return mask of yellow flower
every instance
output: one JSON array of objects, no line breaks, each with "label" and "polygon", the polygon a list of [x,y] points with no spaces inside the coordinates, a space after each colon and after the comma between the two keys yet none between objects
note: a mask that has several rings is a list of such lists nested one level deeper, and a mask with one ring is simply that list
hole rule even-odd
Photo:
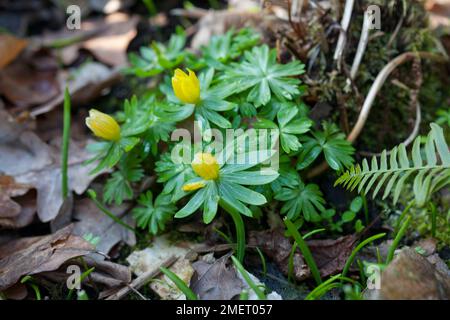
[{"label": "yellow flower", "polygon": [[219,165],[215,157],[209,153],[197,153],[194,157],[191,165],[195,173],[199,176],[206,180],[213,180],[218,178],[219,174]]},{"label": "yellow flower", "polygon": [[201,181],[198,182],[188,183],[184,185],[183,186],[182,188],[184,192],[194,191],[202,188],[205,187],[205,183]]},{"label": "yellow flower", "polygon": [[114,141],[118,141],[120,138],[120,127],[116,121],[110,116],[92,108],[89,112],[89,117],[86,118],[86,124],[93,133],[97,136],[106,140]]},{"label": "yellow flower", "polygon": [[185,103],[190,104],[197,104],[200,100],[200,84],[195,72],[188,69],[189,75],[184,72],[180,69],[176,69],[173,77],[172,78],[172,85],[174,92],[178,99]]}]

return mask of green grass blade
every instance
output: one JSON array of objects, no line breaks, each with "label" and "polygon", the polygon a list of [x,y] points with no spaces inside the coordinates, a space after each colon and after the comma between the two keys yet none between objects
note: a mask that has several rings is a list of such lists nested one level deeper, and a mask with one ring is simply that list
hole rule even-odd
[{"label": "green grass blade", "polygon": [[255,293],[260,300],[265,300],[266,298],[265,294],[264,293],[259,287],[251,278],[248,273],[244,268],[237,258],[233,256],[231,256],[231,258],[235,266],[238,270],[249,286]]},{"label": "green grass blade", "polygon": [[188,300],[198,300],[198,298],[196,294],[187,286],[185,282],[178,277],[175,273],[168,269],[164,267],[160,267],[161,272],[165,274],[177,287],[179,290],[183,292]]},{"label": "green grass blade", "polygon": [[384,233],[380,233],[362,241],[352,252],[350,256],[347,260],[342,272],[342,276],[345,277],[350,268],[350,267],[354,260],[358,252],[365,246],[373,241],[383,237],[387,234]]},{"label": "green grass blade", "polygon": [[395,251],[398,246],[400,241],[405,233],[410,221],[411,217],[412,216],[408,216],[402,225],[395,237],[389,249],[388,255],[386,260],[386,264],[390,263],[392,260],[394,256]]},{"label": "green grass blade", "polygon": [[306,262],[309,267],[314,278],[317,284],[321,284],[322,280],[320,276],[320,272],[308,247],[306,243],[303,238],[293,224],[289,219],[285,218],[284,221],[287,228],[290,233],[294,238],[298,245]]},{"label": "green grass blade", "polygon": [[61,180],[62,185],[62,189],[63,201],[68,197],[69,190],[68,185],[68,162],[69,144],[71,120],[71,104],[70,95],[67,87],[66,86],[64,94],[63,121],[63,130],[62,151],[61,158],[62,182]]}]

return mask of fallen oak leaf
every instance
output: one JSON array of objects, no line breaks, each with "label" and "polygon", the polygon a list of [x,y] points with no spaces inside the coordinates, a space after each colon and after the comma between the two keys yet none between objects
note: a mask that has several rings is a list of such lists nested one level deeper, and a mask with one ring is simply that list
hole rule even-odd
[{"label": "fallen oak leaf", "polygon": [[72,235],[73,226],[70,225],[50,235],[41,237],[28,246],[23,247],[7,256],[0,259],[0,291],[4,290],[17,283],[22,276],[29,275],[33,275],[58,269],[64,263],[73,258],[86,255],[93,252],[94,248],[90,243],[79,237]]},{"label": "fallen oak leaf", "polygon": [[[26,172],[15,176],[16,182],[32,185],[37,191],[37,212],[39,217],[42,222],[47,222],[51,221],[57,217],[63,203],[61,180],[61,169],[59,164],[54,162],[50,165],[40,169]],[[68,167],[68,175],[69,189],[80,195],[86,190],[89,185],[102,171],[93,176],[88,173],[97,165],[93,163],[86,165],[83,163],[92,156],[86,150],[72,141],[70,145]]]},{"label": "fallen oak leaf", "polygon": [[[58,69],[49,68],[38,68],[33,60],[39,57],[32,54],[27,57],[23,56],[7,66],[0,71],[0,94],[13,104],[18,108],[22,109],[41,104],[49,101],[60,93],[60,88],[57,81]],[[39,60],[45,59],[40,52]]]},{"label": "fallen oak leaf", "polygon": [[229,262],[230,255],[228,254],[218,259],[213,263],[211,264],[202,260],[197,261],[192,264],[196,272],[191,281],[191,288],[198,297],[203,300],[230,300],[241,292],[245,287],[244,283],[237,273],[235,268],[231,266],[227,266],[227,262]]},{"label": "fallen oak leaf", "polygon": [[[311,252],[322,277],[326,277],[339,272],[343,269],[347,260],[351,253],[358,238],[356,235],[348,235],[336,239],[314,240],[310,240],[306,242]],[[292,244],[290,240],[285,237],[282,230],[264,230],[266,231],[250,232],[248,246],[256,246],[262,249],[265,254],[274,260],[282,272],[288,276],[288,266],[290,253],[292,249]],[[303,258],[299,249],[297,249],[294,255],[294,275],[297,280],[301,281],[310,277],[311,273]]]},{"label": "fallen oak leaf", "polygon": [[131,273],[129,267],[116,263],[104,260],[104,257],[94,253],[82,257],[82,259],[73,259],[69,262],[63,264],[57,271],[44,272],[38,275],[49,280],[60,283],[66,281],[68,275],[66,271],[69,265],[78,265],[82,271],[86,267],[89,269],[94,268],[92,272],[90,273],[88,278],[84,279],[83,284],[89,285],[91,284],[100,285],[110,289],[125,285],[131,282]]},{"label": "fallen oak leaf", "polygon": [[86,103],[101,95],[104,89],[109,87],[118,82],[122,77],[122,75],[119,68],[109,68],[101,63],[93,62],[83,64],[77,69],[72,71],[71,73],[62,75],[60,81],[60,91],[61,93],[46,103],[34,108],[29,114],[33,117],[47,113],[63,103],[64,99],[64,88],[67,86],[71,96],[71,100],[73,105]]},{"label": "fallen oak leaf", "polygon": [[341,272],[350,256],[357,239],[356,235],[346,235],[348,236],[343,236],[336,239],[314,240],[307,241],[307,244],[320,271],[321,277],[325,278],[329,276]]},{"label": "fallen oak leaf", "polygon": [[0,219],[5,218],[9,218],[14,217],[20,214],[21,208],[20,204],[11,198],[24,195],[32,187],[31,185],[16,183],[13,177],[5,175],[0,175]]},{"label": "fallen oak leaf", "polygon": [[132,16],[122,13],[115,13],[107,16],[106,19],[97,20],[92,22],[85,22],[86,26],[97,28],[103,28],[107,31],[101,33],[99,36],[91,38],[82,44],[82,48],[89,50],[101,62],[111,66],[122,67],[127,64],[127,48],[132,39],[137,35],[136,26],[139,20],[137,16]]},{"label": "fallen oak leaf", "polygon": [[[88,234],[91,234],[96,237],[99,237],[99,241],[96,246],[98,251],[108,254],[115,245],[121,241],[123,241],[133,247],[136,243],[136,238],[134,233],[117,223],[109,217],[104,214],[95,204],[91,199],[87,198],[75,201],[73,216],[78,221],[74,223],[74,234],[81,236]],[[127,213],[131,205],[129,203],[125,203],[120,206],[110,208],[110,211],[129,225],[133,226],[135,222],[131,215]]]},{"label": "fallen oak leaf", "polygon": [[[282,231],[278,230],[267,230],[263,231],[254,231],[250,232],[248,246],[255,246],[261,249],[269,258],[273,259],[284,275],[289,275],[289,260],[292,248],[292,244],[289,239],[285,237]],[[299,281],[305,280],[311,276],[311,272],[298,249],[294,254],[293,261],[294,268],[293,273],[294,277]]]},{"label": "fallen oak leaf", "polygon": [[0,34],[0,70],[6,66],[14,60],[25,48],[28,44],[28,40],[18,38],[8,34]]}]

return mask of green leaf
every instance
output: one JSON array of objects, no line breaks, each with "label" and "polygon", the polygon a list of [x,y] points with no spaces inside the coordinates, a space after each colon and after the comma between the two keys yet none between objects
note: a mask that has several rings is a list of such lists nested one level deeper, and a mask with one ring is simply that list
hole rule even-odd
[{"label": "green leaf", "polygon": [[314,184],[309,184],[305,185],[302,181],[294,188],[282,188],[281,191],[275,194],[275,199],[285,202],[281,209],[281,213],[287,215],[288,219],[292,220],[296,220],[302,215],[304,216],[305,220],[317,222],[321,219],[319,213],[324,211],[325,209],[324,205],[325,201],[318,185]]},{"label": "green leaf", "polygon": [[248,96],[248,101],[253,103],[257,107],[265,105],[270,101],[273,94],[282,100],[291,100],[296,96],[300,94],[299,86],[300,80],[291,77],[304,73],[304,65],[298,61],[294,61],[284,65],[276,63],[276,49],[269,50],[267,44],[259,47],[254,47],[252,51],[245,52],[244,59],[241,63],[232,63],[227,70],[223,81],[236,82],[236,92],[238,93],[250,89]]},{"label": "green leaf", "polygon": [[[379,163],[376,157],[372,157],[371,166],[369,167],[367,160],[364,160],[362,170],[359,165],[351,168],[337,179],[335,185],[342,185],[347,188],[358,186],[359,193],[364,189],[366,194],[375,186],[373,193],[374,198],[387,181],[385,188],[383,199],[392,194],[394,203],[396,203],[409,178],[414,177],[413,185],[413,189],[416,205],[420,207],[425,205],[432,194],[441,188],[450,184],[450,157],[449,148],[445,140],[442,129],[435,124],[431,124],[431,130],[426,139],[424,152],[426,156],[426,160],[422,158],[421,141],[421,136],[414,141],[410,159],[408,158],[404,144],[397,146],[391,150],[390,160],[388,164],[386,149],[382,152]],[[436,155],[439,154],[439,161]]]},{"label": "green leaf", "polygon": [[325,159],[331,168],[337,171],[339,171],[351,166],[354,160],[352,156],[355,150],[352,146],[350,142],[345,139],[345,135],[338,130],[337,125],[323,122],[324,132],[317,131],[313,132],[313,137],[304,137],[300,140],[305,144],[300,150],[300,152],[297,167],[299,170],[307,167],[319,156],[320,152],[323,152]]},{"label": "green leaf", "polygon": [[188,216],[194,213],[207,199],[207,195],[206,190],[208,188],[203,188],[199,190],[198,190],[185,206],[181,209],[175,214],[175,218],[183,218]]},{"label": "green leaf", "polygon": [[148,228],[148,230],[151,234],[155,235],[162,231],[164,231],[166,223],[171,220],[176,210],[175,205],[171,202],[170,195],[159,194],[153,203],[153,196],[151,191],[142,194],[138,199],[139,206],[136,207],[131,211],[136,220],[137,225],[142,229]]},{"label": "green leaf", "polygon": [[353,221],[356,216],[356,212],[352,211],[347,211],[343,213],[342,217],[342,221],[345,223],[352,221]]},{"label": "green leaf", "polygon": [[359,196],[354,199],[353,200],[350,205],[350,210],[356,213],[358,213],[361,209],[363,205],[363,198]]}]

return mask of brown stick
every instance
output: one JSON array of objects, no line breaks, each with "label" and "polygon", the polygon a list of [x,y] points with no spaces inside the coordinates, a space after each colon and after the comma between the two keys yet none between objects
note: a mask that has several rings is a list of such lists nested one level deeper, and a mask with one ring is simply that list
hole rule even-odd
[{"label": "brown stick", "polygon": [[[378,93],[389,76],[397,67],[406,62],[415,58],[424,58],[437,61],[448,61],[445,57],[427,52],[407,52],[400,55],[391,61],[381,70],[367,95],[357,121],[347,138],[351,143],[355,142],[362,130],[366,122],[373,104]],[[314,178],[327,170],[328,166],[326,162],[324,162],[319,165],[311,169],[307,176],[308,179]]]},{"label": "brown stick", "polygon": [[[128,295],[131,291],[138,290],[144,285],[148,282],[148,280],[153,278],[159,275],[161,271],[159,267],[158,268],[145,272],[135,279],[129,284],[110,296],[105,299],[108,300],[119,300]],[[159,266],[165,267],[169,267],[179,259],[175,256],[171,256]]]}]

